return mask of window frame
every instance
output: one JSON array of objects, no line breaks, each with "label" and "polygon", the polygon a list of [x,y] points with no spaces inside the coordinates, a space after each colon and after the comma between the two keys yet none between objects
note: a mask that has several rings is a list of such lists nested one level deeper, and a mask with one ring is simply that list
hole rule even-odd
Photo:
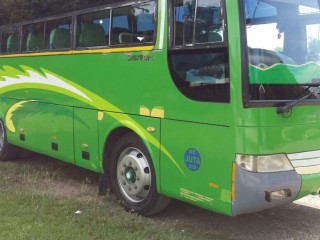
[{"label": "window frame", "polygon": [[221,42],[212,42],[200,43],[196,43],[192,46],[184,45],[180,45],[176,46],[174,45],[175,39],[174,40],[175,32],[175,15],[171,13],[175,12],[173,8],[174,8],[174,0],[170,0],[169,9],[169,39],[169,50],[191,49],[195,49],[208,48],[208,47],[213,48],[218,47],[216,48],[224,47],[228,47],[228,25],[227,18],[226,5],[225,0],[221,0],[222,6],[222,13],[223,18],[222,21],[223,37],[223,41]]},{"label": "window frame", "polygon": [[[241,68],[242,72],[241,76],[242,88],[242,100],[244,108],[269,107],[274,107],[283,106],[283,104],[293,101],[283,100],[250,100],[250,95],[249,72],[249,59],[247,47],[248,47],[247,40],[247,35],[246,31],[247,21],[245,15],[245,0],[238,0],[238,4],[240,31],[241,58]],[[320,100],[315,100],[310,99],[302,101],[298,105],[305,106],[320,105]]]},{"label": "window frame", "polygon": [[[28,54],[37,53],[56,52],[60,52],[76,50],[87,50],[119,48],[129,47],[150,46],[155,46],[157,39],[158,31],[158,0],[148,0],[140,1],[134,0],[136,1],[120,1],[116,3],[112,1],[111,3],[98,6],[61,14],[24,21],[12,24],[9,24],[0,26],[0,29],[5,29],[11,27],[18,27],[19,35],[18,34],[19,41],[18,48],[19,48],[17,52],[10,52],[3,53],[0,48],[0,56],[14,54]],[[110,10],[110,23],[109,30],[111,34],[112,18],[112,10],[118,8],[144,3],[150,2],[155,2],[153,42],[133,43],[125,44],[110,45],[110,37],[109,35],[108,45],[104,46],[82,47],[77,46],[78,27],[79,23],[78,20],[78,16],[85,14],[89,14],[95,12],[106,10]],[[71,41],[70,48],[56,49],[48,49],[44,39],[44,49],[40,51],[23,51],[23,43],[22,30],[23,26],[42,22],[46,25],[46,22],[67,17],[71,17],[72,21],[71,37]],[[46,26],[44,28],[44,37],[46,40]]]},{"label": "window frame", "polygon": [[[192,101],[201,102],[215,103],[222,104],[230,104],[231,100],[231,91],[230,68],[230,60],[228,44],[228,27],[226,7],[226,0],[221,0],[222,15],[223,41],[221,42],[213,42],[199,43],[192,45],[180,45],[176,46],[174,45],[175,41],[174,36],[175,38],[175,17],[174,0],[170,0],[169,7],[169,25],[168,27],[169,31],[168,38],[168,64],[171,74],[171,78],[179,92]],[[209,100],[204,100],[193,97],[181,90],[177,83],[178,82],[177,75],[174,70],[172,62],[170,59],[173,55],[178,53],[191,54],[197,52],[201,53],[205,53],[209,51],[213,54],[224,54],[226,57],[225,70],[226,68],[226,77],[229,80],[228,85],[228,101],[220,101],[211,99]]]}]

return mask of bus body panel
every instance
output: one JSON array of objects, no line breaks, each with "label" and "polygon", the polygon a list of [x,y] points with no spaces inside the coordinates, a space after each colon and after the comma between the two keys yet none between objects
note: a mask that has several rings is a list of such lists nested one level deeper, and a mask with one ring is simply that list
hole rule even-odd
[{"label": "bus body panel", "polygon": [[265,126],[241,127],[237,127],[237,148],[236,152],[243,154],[260,154],[264,155],[269,154],[275,154],[286,153],[286,154],[318,150],[320,143],[320,124],[297,124],[293,125]]},{"label": "bus body panel", "polygon": [[297,197],[297,198],[301,198],[305,196],[310,194],[315,195],[320,195],[320,173],[316,174],[311,174],[301,175],[302,183],[301,189],[299,194]]},{"label": "bus body panel", "polygon": [[228,138],[234,136],[234,129],[227,126],[220,126],[183,122],[164,119],[162,126],[162,143],[172,155],[174,162],[162,154],[161,159],[161,178],[163,193],[170,196],[180,199],[211,210],[229,215],[231,215],[231,186],[232,164],[234,157],[234,142],[228,140]]},{"label": "bus body panel", "polygon": [[[37,131],[36,135],[38,142],[38,152],[60,159],[62,159],[67,162],[74,164],[74,142],[73,119],[74,119],[72,107],[58,105],[43,103],[38,103],[38,107],[35,113],[39,113],[38,117],[33,117],[33,121],[35,122]],[[26,114],[34,114],[30,110],[30,112]]]},{"label": "bus body panel", "polygon": [[[5,70],[0,73],[3,76],[14,75],[28,75],[31,71],[38,79],[38,83],[21,84],[12,87],[19,89],[19,91],[5,91],[2,95],[11,98],[37,100],[50,103],[120,112],[120,111],[128,114],[140,114],[140,107],[147,107],[151,112],[153,108],[162,107],[166,118],[204,123],[222,125],[230,125],[235,119],[226,117],[231,108],[229,104],[192,101],[178,92],[171,78],[167,64],[167,53],[163,51],[130,52],[133,50],[129,47],[122,53],[92,54],[77,54],[30,57],[6,58],[1,58],[1,63]],[[73,89],[67,89],[61,84],[64,82],[70,83],[74,88],[79,90],[84,89],[106,100],[117,108],[113,109],[106,105],[103,106],[93,105],[92,101],[88,101],[79,96],[79,92],[74,92]],[[44,85],[39,83],[45,83],[49,77],[53,80],[52,85]],[[192,113],[188,111],[176,111],[181,108],[186,109],[192,109]],[[122,88],[118,88],[118,84],[123,84]],[[60,64],[65,61],[69,64]],[[210,112],[206,109],[212,109]],[[121,65],[121,69],[117,68]]]},{"label": "bus body panel", "polygon": [[320,111],[318,105],[314,105],[308,106],[300,105],[293,108],[292,112],[282,115],[276,113],[276,107],[247,108],[242,108],[239,112],[238,118],[236,118],[236,125],[246,127],[266,127],[289,126],[295,126],[304,125],[311,124],[309,125],[319,124],[320,120]]},{"label": "bus body panel", "polygon": [[38,142],[39,131],[38,133],[37,119],[42,113],[38,111],[39,103],[37,102],[12,99],[6,98],[1,99],[5,99],[3,103],[4,109],[6,109],[5,114],[3,120],[7,129],[7,136],[8,142],[18,146],[36,151],[40,150],[39,149]]},{"label": "bus body panel", "polygon": [[76,165],[88,169],[98,172],[100,172],[100,164],[101,158],[99,155],[99,143],[98,120],[98,114],[97,110],[86,109],[78,108],[74,108],[74,149],[75,161]]}]

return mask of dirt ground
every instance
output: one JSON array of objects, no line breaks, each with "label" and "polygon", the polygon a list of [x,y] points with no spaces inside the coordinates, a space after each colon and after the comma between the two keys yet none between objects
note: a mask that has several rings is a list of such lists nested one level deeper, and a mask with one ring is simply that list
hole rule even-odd
[{"label": "dirt ground", "polygon": [[164,221],[183,221],[186,227],[184,231],[193,231],[193,229],[202,229],[202,231],[207,233],[206,236],[214,233],[219,235],[224,239],[257,239],[261,240],[274,239],[299,239],[303,240],[310,239],[320,239],[320,196],[308,196],[289,205],[253,214],[244,215],[232,218],[211,212],[177,201],[173,202],[160,218]]},{"label": "dirt ground", "polygon": [[[163,212],[153,217],[152,220],[157,224],[167,224],[175,226],[182,232],[193,235],[199,233],[199,239],[257,239],[261,240],[274,239],[300,239],[304,240],[309,239],[315,240],[320,238],[320,196],[308,196],[289,205],[253,214],[244,215],[233,218],[218,214],[175,200],[173,200],[167,209]],[[63,197],[76,197],[86,191],[88,195],[97,193],[98,179],[98,174],[64,163],[60,161],[44,157],[40,157],[27,160],[27,164],[31,167],[42,169],[55,174],[57,181],[51,181],[48,185],[48,191],[54,194]]]}]

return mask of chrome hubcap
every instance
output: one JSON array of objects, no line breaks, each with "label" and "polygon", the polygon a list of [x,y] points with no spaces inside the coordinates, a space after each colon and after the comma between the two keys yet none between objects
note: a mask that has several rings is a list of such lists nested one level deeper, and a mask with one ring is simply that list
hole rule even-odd
[{"label": "chrome hubcap", "polygon": [[117,169],[117,178],[118,184],[122,193],[126,198],[132,202],[140,202],[144,200],[148,195],[151,184],[151,178],[150,167],[146,158],[138,149],[132,148],[126,148],[120,155],[118,160]]}]

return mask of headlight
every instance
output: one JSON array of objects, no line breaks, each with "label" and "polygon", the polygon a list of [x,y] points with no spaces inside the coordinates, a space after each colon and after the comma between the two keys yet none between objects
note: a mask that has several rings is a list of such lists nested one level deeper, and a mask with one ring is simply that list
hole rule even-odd
[{"label": "headlight", "polygon": [[259,156],[255,155],[245,155],[237,154],[236,157],[236,161],[237,165],[244,169],[248,171],[255,172],[277,172],[294,170],[289,160],[285,154],[267,155],[263,155]]}]

